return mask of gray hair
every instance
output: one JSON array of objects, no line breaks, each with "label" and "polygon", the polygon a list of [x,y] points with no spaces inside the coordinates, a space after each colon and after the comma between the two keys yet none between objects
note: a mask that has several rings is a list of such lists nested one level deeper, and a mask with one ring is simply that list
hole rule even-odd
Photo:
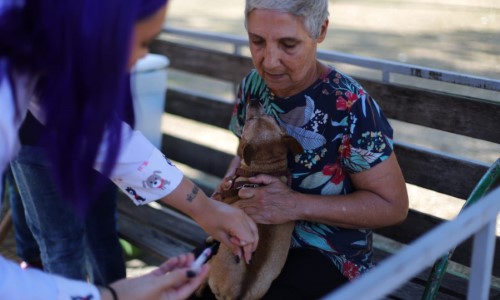
[{"label": "gray hair", "polygon": [[328,8],[328,0],[246,0],[245,11],[245,28],[247,28],[248,17],[251,12],[256,9],[263,9],[274,10],[291,14],[298,17],[302,18],[305,27],[312,39],[315,39],[319,37],[321,30],[322,23],[329,17]]}]

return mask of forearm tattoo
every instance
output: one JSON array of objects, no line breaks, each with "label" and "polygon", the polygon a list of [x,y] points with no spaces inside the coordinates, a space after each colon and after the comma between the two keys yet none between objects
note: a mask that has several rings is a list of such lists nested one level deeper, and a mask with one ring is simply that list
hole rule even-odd
[{"label": "forearm tattoo", "polygon": [[197,195],[199,191],[199,188],[196,186],[194,186],[192,192],[189,194],[187,194],[187,201],[192,202]]}]

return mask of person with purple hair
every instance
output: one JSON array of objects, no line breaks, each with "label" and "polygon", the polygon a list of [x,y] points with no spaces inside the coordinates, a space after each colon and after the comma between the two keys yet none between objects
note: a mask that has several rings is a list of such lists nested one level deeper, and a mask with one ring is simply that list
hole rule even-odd
[{"label": "person with purple hair", "polygon": [[[134,124],[133,107],[130,86],[130,69],[138,59],[147,53],[149,44],[161,30],[166,10],[166,0],[73,0],[7,0],[0,3],[0,100],[2,111],[0,118],[0,170],[4,170],[18,150],[18,130],[28,110],[44,124],[43,143],[62,199],[69,199],[79,215],[84,216],[105,183],[93,173],[92,167],[108,177],[138,205],[158,200],[164,201],[190,216],[210,235],[229,246],[235,254],[249,262],[258,242],[258,234],[254,221],[241,210],[209,198],[187,178],[157,149],[139,132],[132,129]],[[67,279],[35,270],[22,270],[14,263],[0,257],[0,296],[10,299],[179,299],[188,297],[207,275],[208,266],[204,266],[195,277],[189,267],[193,260],[193,254],[183,254],[166,262],[150,274],[135,278],[119,280],[103,289],[85,282]]]}]

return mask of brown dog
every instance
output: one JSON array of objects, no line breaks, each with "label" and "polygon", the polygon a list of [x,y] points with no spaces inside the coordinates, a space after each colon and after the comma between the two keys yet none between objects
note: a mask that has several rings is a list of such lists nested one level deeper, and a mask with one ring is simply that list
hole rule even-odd
[{"label": "brown dog", "polygon": [[[283,224],[273,225],[258,224],[259,236],[259,245],[252,257],[252,262],[248,265],[241,259],[236,259],[233,253],[228,248],[221,244],[217,253],[210,261],[211,267],[208,277],[208,284],[218,300],[249,299],[260,299],[268,290],[272,282],[280,273],[286,260],[294,227],[294,221]],[[243,187],[254,186],[246,178],[260,174],[267,174],[279,177],[286,184],[289,180],[289,173],[287,167],[287,157],[289,150],[296,154],[303,152],[301,145],[293,138],[287,135],[272,117],[267,115],[257,100],[250,100],[247,106],[247,113],[239,147],[237,151],[242,160],[240,166],[236,171],[232,186],[229,190],[221,192],[223,202],[230,204],[238,200],[238,190]]]}]

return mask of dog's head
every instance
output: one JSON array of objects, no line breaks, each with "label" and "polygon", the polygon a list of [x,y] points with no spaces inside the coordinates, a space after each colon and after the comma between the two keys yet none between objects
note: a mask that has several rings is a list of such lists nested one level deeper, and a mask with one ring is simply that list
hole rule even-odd
[{"label": "dog's head", "polygon": [[276,169],[286,167],[287,155],[290,150],[294,154],[302,153],[303,149],[299,142],[287,134],[279,125],[274,118],[266,114],[262,106],[258,100],[250,100],[247,104],[247,109],[245,125],[243,128],[239,147],[237,152],[239,156],[243,158],[243,163],[251,168],[256,166],[258,169],[265,168]]}]

